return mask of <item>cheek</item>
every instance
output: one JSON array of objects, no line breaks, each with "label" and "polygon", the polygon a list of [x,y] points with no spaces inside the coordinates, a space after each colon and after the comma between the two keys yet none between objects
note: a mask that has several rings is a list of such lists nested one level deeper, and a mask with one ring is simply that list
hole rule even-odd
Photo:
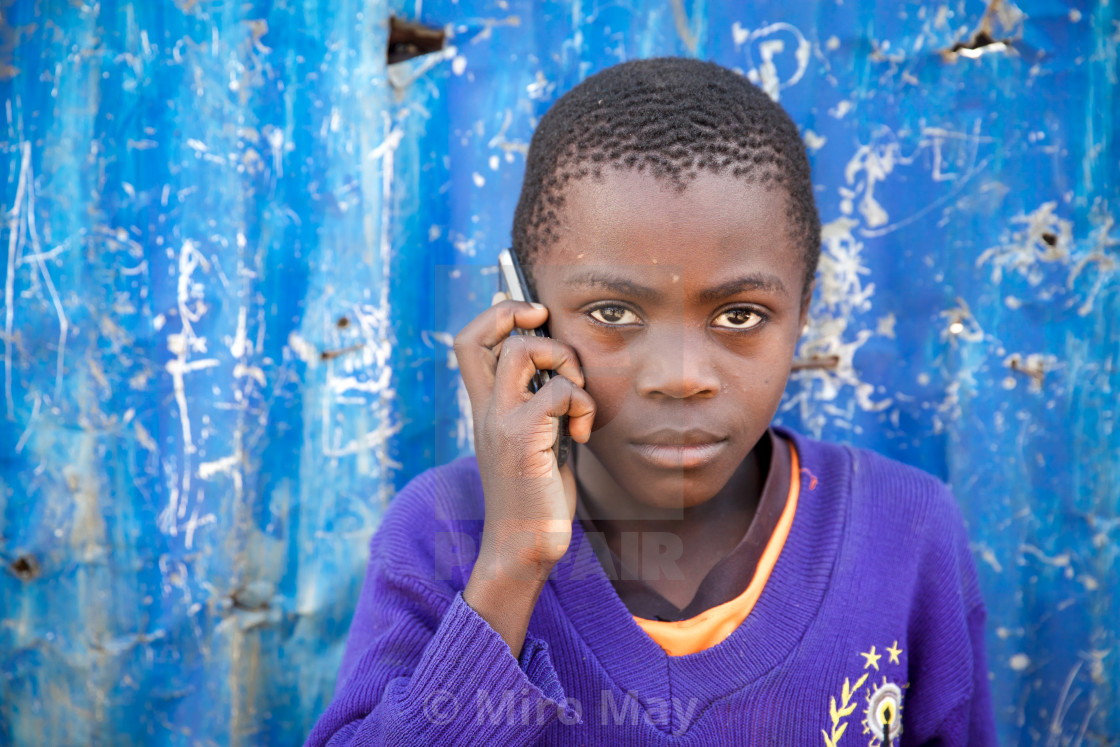
[{"label": "cheek", "polygon": [[581,345],[577,343],[572,345],[577,351],[586,382],[586,390],[596,404],[596,413],[593,431],[597,431],[612,422],[622,409],[633,388],[631,374],[631,362],[630,357],[625,350],[605,351],[598,345]]},{"label": "cheek", "polygon": [[720,377],[724,384],[725,391],[733,392],[752,401],[759,396],[767,397],[780,396],[786,385],[793,356],[793,346],[783,344],[734,355],[721,362],[720,369]]},{"label": "cheek", "polygon": [[596,413],[593,431],[599,430],[611,423],[622,409],[631,389],[631,381],[627,371],[618,367],[592,364],[583,368],[587,382],[586,388],[596,405]]}]

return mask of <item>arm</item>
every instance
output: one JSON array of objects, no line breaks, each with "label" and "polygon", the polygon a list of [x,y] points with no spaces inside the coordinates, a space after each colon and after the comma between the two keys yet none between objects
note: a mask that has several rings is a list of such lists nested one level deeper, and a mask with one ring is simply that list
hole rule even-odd
[{"label": "arm", "polygon": [[[568,464],[559,467],[553,449],[560,417],[569,416],[570,437],[583,444],[589,440],[596,407],[583,387],[585,382],[575,350],[559,341],[541,337],[509,336],[516,329],[535,329],[544,323],[549,313],[543,305],[514,301],[496,301],[495,305],[478,316],[455,337],[454,351],[471,402],[477,459],[485,500],[485,520],[478,561],[463,593],[466,600],[502,636],[515,656],[519,653],[536,600],[553,566],[568,548],[576,501],[575,479]],[[556,374],[534,394],[528,388],[538,370],[551,370]]]},{"label": "arm", "polygon": [[997,744],[994,716],[991,700],[985,639],[986,610],[982,602],[969,614],[969,626],[973,656],[973,694],[968,715],[968,735],[967,744],[980,747]]},{"label": "arm", "polygon": [[972,687],[970,696],[962,701],[947,714],[931,737],[922,742],[922,747],[947,747],[951,746],[994,747],[998,745],[990,694],[984,635],[986,611],[981,603],[968,616],[972,658]]},{"label": "arm", "polygon": [[[965,695],[941,715],[938,725],[919,743],[932,746],[995,747],[998,743],[991,699],[985,635],[987,612],[981,596],[975,564],[955,499],[946,489],[945,493],[951,509],[950,528],[955,539],[930,575],[939,579],[940,591],[926,610],[920,628],[924,630],[925,646],[929,651],[925,673],[933,682],[933,689],[923,688],[921,699],[931,714],[939,711],[931,703],[937,699],[937,691],[946,692],[965,684]],[[905,731],[903,743],[907,743]]]},{"label": "arm", "polygon": [[[544,642],[526,638],[529,620],[547,576],[570,542],[576,486],[568,465],[559,469],[552,448],[557,418],[568,414],[573,439],[588,441],[595,407],[586,391],[574,349],[546,338],[508,337],[515,327],[527,329],[542,325],[548,314],[543,306],[507,301],[485,310],[455,338],[455,353],[471,400],[485,517],[478,557],[462,592],[436,581],[434,550],[423,529],[430,526],[430,502],[410,499],[424,490],[404,491],[389,508],[371,545],[371,562],[348,640],[338,693],[306,744],[529,744],[557,717],[571,724],[579,718],[559,706],[564,697]],[[526,387],[537,369],[553,370],[558,374],[533,395]]]},{"label": "arm", "polygon": [[333,700],[309,736],[306,745],[532,744],[557,717],[574,724],[575,714],[561,707],[566,698],[554,671],[545,642],[529,637],[516,659],[503,637],[464,600],[463,594],[420,577],[393,573],[378,558],[377,538],[347,645],[342,680]]}]

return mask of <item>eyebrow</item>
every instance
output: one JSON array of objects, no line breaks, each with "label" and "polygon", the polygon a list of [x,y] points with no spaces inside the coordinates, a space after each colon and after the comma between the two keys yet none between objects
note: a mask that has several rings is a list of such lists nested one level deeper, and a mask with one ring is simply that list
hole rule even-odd
[{"label": "eyebrow", "polygon": [[568,279],[568,284],[600,289],[643,300],[651,300],[660,296],[659,292],[649,287],[640,285],[628,279],[600,272],[588,272],[579,274]]},{"label": "eyebrow", "polygon": [[[750,290],[784,293],[786,289],[781,279],[774,275],[765,273],[752,273],[731,280],[714,287],[702,290],[696,294],[698,300],[705,302],[714,302]],[[600,272],[593,271],[575,275],[567,280],[569,284],[600,289],[643,300],[652,300],[661,296],[660,292],[655,289],[641,285],[625,278]]]},{"label": "eyebrow", "polygon": [[753,273],[726,282],[718,286],[700,291],[697,295],[699,300],[709,302],[718,301],[745,291],[761,291],[781,293],[785,293],[786,289],[781,279],[774,275],[766,273]]}]

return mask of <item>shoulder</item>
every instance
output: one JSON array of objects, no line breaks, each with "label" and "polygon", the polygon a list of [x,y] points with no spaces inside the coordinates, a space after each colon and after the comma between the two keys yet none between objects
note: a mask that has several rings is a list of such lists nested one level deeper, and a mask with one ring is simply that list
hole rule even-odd
[{"label": "shoulder", "polygon": [[949,485],[937,477],[923,470],[867,449],[849,447],[853,456],[853,502],[870,518],[893,519],[901,536],[909,536],[929,549],[950,554],[968,553],[967,534],[959,502]]},{"label": "shoulder", "polygon": [[473,563],[484,518],[484,503],[481,483],[476,460],[473,456],[465,456],[443,465],[426,470],[409,481],[390,501],[370,542],[370,561],[397,575],[413,575],[439,581],[457,581],[461,574],[463,564]]},{"label": "shoulder", "polygon": [[963,521],[958,502],[949,486],[934,475],[868,449],[817,440],[782,428],[782,434],[791,439],[797,449],[805,477],[817,477],[817,471],[825,472],[838,482],[857,512],[872,511],[882,520],[896,518],[913,525],[916,520],[922,523],[943,524],[944,528],[963,533]]},{"label": "shoulder", "polygon": [[821,441],[783,430],[798,450],[802,468],[802,481],[817,479],[824,484],[827,475],[833,486],[833,500],[844,507],[847,523],[845,548],[862,560],[869,555],[893,558],[889,566],[896,575],[907,568],[921,585],[945,586],[942,591],[963,595],[968,606],[979,604],[980,598],[967,532],[959,502],[949,485],[930,473],[867,449]]}]

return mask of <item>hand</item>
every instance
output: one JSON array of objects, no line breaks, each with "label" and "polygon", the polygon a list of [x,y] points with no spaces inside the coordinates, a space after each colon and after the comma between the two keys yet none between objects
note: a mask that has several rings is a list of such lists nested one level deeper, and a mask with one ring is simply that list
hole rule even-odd
[{"label": "hand", "polygon": [[[557,340],[526,335],[510,335],[514,328],[533,329],[545,323],[549,311],[540,305],[495,298],[496,303],[469,323],[455,338],[454,349],[472,407],[476,450],[485,498],[485,520],[479,560],[483,567],[506,576],[527,575],[541,582],[569,546],[576,499],[575,481],[569,466],[558,468],[552,448],[562,415],[568,415],[571,439],[585,444],[590,436],[596,405],[583,387],[585,383],[575,350]],[[555,375],[535,394],[527,389],[536,369],[555,370]]]}]

